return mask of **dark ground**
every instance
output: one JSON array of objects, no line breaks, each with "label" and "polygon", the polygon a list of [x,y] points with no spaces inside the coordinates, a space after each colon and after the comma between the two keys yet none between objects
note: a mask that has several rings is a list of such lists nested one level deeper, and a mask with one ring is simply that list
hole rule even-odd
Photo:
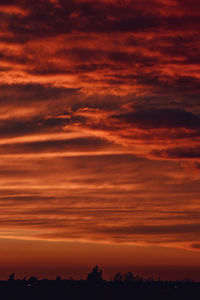
[{"label": "dark ground", "polygon": [[151,282],[109,282],[104,280],[97,282],[90,282],[86,280],[74,281],[76,280],[59,280],[52,281],[50,280],[37,280],[27,281],[23,280],[3,281],[0,282],[0,299],[5,300],[16,300],[14,299],[27,300],[49,300],[56,299],[56,300],[65,299],[73,300],[86,299],[93,300],[98,299],[107,300],[118,299],[153,300],[164,300],[168,299],[173,300],[180,300],[189,299],[191,300],[200,299],[200,283],[190,282],[153,281]]}]

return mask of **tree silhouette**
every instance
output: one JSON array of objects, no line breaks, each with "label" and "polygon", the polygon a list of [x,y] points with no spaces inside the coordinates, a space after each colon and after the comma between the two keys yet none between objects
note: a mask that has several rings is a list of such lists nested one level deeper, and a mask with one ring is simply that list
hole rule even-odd
[{"label": "tree silhouette", "polygon": [[123,280],[123,276],[121,272],[117,272],[113,277],[113,281],[117,282],[121,282]]},{"label": "tree silhouette", "polygon": [[102,270],[99,270],[98,266],[95,266],[92,270],[92,272],[88,274],[87,279],[88,281],[97,282],[103,280],[102,274]]},{"label": "tree silhouette", "polygon": [[32,276],[32,278],[31,276],[28,280],[28,284],[32,286],[36,285],[38,281],[37,277]]},{"label": "tree silhouette", "polygon": [[11,282],[15,280],[15,273],[13,273],[9,275],[8,281]]},{"label": "tree silhouette", "polygon": [[61,277],[59,275],[56,277],[56,281],[61,281]]},{"label": "tree silhouette", "polygon": [[132,282],[134,280],[134,276],[133,276],[132,272],[127,272],[129,273],[125,273],[124,276],[124,281],[128,282]]}]

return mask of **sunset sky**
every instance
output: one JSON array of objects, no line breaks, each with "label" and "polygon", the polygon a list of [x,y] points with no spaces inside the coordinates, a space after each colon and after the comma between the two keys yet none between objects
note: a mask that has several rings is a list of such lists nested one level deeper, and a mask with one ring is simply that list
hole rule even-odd
[{"label": "sunset sky", "polygon": [[58,273],[63,276],[84,277],[93,265],[99,264],[107,278],[117,271],[133,271],[145,276],[160,276],[174,279],[188,277],[200,280],[200,6],[199,0],[5,0],[0,0],[0,246],[0,278],[7,278],[10,272],[15,272],[18,277],[34,275],[54,278]]}]

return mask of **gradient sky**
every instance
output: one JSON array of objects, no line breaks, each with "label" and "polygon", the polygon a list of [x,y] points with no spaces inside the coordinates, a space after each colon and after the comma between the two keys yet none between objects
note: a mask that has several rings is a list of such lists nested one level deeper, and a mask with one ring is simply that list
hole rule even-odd
[{"label": "gradient sky", "polygon": [[101,265],[108,277],[114,271],[136,271],[147,275],[175,278],[186,275],[200,280],[200,38],[200,0],[37,0],[0,0],[0,227],[0,278],[6,277],[11,270],[22,276],[33,273],[39,276],[70,275],[79,277],[96,263]]}]

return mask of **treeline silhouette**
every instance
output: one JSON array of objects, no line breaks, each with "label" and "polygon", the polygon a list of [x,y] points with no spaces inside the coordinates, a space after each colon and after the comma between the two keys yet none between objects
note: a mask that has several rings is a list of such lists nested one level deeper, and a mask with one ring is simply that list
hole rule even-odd
[{"label": "treeline silhouette", "polygon": [[151,278],[145,279],[136,274],[135,276],[132,272],[122,273],[118,272],[113,276],[111,280],[107,281],[103,279],[102,270],[95,266],[85,280],[63,279],[59,276],[54,280],[50,280],[46,279],[38,280],[37,277],[32,276],[29,278],[15,279],[15,273],[11,273],[7,281],[0,281],[0,299],[5,300],[34,300],[51,300],[55,299],[58,300],[62,299],[77,300],[85,299],[92,300],[104,300],[121,299],[126,300],[130,299],[141,300],[169,300],[200,299],[200,283],[191,280],[175,281],[169,281],[155,280]]}]

